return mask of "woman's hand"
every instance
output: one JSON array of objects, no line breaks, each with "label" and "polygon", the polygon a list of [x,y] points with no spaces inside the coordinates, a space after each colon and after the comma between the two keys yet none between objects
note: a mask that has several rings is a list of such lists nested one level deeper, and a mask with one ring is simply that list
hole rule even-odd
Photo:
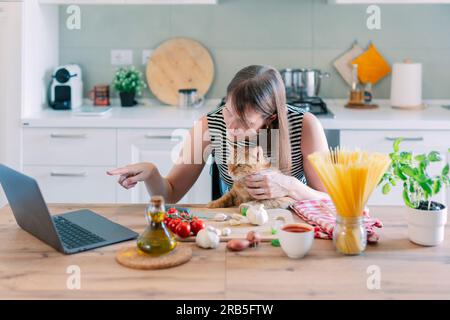
[{"label": "woman's hand", "polygon": [[288,196],[290,193],[289,187],[292,183],[292,179],[293,177],[285,175],[279,172],[273,171],[266,172],[250,175],[244,178],[244,183],[246,186],[248,191],[253,198],[260,200]]},{"label": "woman's hand", "polygon": [[150,178],[152,173],[155,168],[155,165],[151,163],[136,163],[138,164],[133,164],[123,167],[107,171],[107,174],[112,176],[115,175],[120,175],[118,182],[121,186],[127,189],[133,188],[139,181],[144,181]]}]

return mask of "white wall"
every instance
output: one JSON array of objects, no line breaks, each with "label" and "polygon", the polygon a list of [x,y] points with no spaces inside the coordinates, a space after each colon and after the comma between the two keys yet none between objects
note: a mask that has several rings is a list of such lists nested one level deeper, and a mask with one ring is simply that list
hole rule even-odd
[{"label": "white wall", "polygon": [[59,60],[59,15],[58,6],[52,5],[40,5],[37,0],[26,0],[24,4],[23,21],[23,80],[22,84],[23,116],[28,116],[33,113],[38,112],[47,106],[46,100],[48,83],[53,70],[58,66]]},{"label": "white wall", "polygon": [[[20,120],[22,104],[21,103],[21,61],[22,31],[21,20],[23,3],[17,2],[2,2],[0,4],[0,162],[16,168],[20,168],[21,162],[21,125]],[[2,189],[0,192],[0,207],[4,205],[6,201]]]},{"label": "white wall", "polygon": [[[0,162],[20,170],[22,169],[22,130],[21,117],[41,110],[46,104],[46,90],[50,74],[58,64],[59,58],[59,19],[58,6],[40,5],[37,0],[27,0],[25,1],[0,1],[0,6],[2,13],[0,13],[0,143]],[[0,207],[6,204],[2,189],[0,192]]]}]

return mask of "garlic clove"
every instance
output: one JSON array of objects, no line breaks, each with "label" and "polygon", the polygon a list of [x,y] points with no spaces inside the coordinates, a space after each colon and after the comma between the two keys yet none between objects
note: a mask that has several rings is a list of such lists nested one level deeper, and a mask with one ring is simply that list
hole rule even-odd
[{"label": "garlic clove", "polygon": [[229,236],[232,232],[231,228],[223,228],[221,231],[222,236]]},{"label": "garlic clove", "polygon": [[217,222],[225,221],[227,219],[227,215],[223,213],[217,213],[213,218],[214,221],[219,221]]},{"label": "garlic clove", "polygon": [[240,220],[232,219],[230,221],[229,219],[229,224],[232,226],[237,226],[241,224],[241,221]]}]

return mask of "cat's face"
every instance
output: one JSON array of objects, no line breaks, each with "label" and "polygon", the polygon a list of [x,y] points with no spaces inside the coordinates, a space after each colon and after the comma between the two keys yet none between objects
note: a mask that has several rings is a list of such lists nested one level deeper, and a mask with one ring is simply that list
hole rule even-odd
[{"label": "cat's face", "polygon": [[269,160],[264,156],[262,146],[246,148],[236,148],[234,151],[234,155],[232,155],[234,161],[228,165],[228,170],[231,177],[235,180],[239,179],[250,174],[254,174],[266,169],[269,169],[271,165]]}]

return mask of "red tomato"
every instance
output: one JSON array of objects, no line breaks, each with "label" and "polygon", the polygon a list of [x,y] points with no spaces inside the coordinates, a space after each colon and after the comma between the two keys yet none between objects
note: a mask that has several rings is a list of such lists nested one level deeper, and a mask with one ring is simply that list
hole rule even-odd
[{"label": "red tomato", "polygon": [[171,220],[172,220],[174,219],[166,214],[164,220],[163,220],[166,225],[167,225],[169,224]]},{"label": "red tomato", "polygon": [[167,210],[167,214],[172,215],[178,214],[178,210],[174,207],[172,207]]},{"label": "red tomato", "polygon": [[191,230],[195,236],[198,232],[206,227],[205,223],[201,220],[196,218],[190,223]]},{"label": "red tomato", "polygon": [[181,219],[177,218],[175,219],[173,219],[170,221],[168,226],[170,230],[174,233],[176,233],[176,229],[178,225],[179,224],[181,223]]},{"label": "red tomato", "polygon": [[190,236],[191,228],[190,224],[187,222],[181,222],[177,225],[176,230],[176,234],[182,238],[185,238]]}]

